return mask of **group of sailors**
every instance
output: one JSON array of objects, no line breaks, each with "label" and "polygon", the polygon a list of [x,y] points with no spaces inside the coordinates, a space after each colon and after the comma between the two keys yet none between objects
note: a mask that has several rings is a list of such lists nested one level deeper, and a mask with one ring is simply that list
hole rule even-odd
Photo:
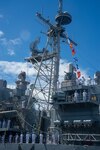
[{"label": "group of sailors", "polygon": [[30,143],[35,144],[35,143],[44,144],[44,143],[48,144],[52,143],[53,144],[59,144],[59,134],[57,135],[53,133],[52,134],[50,138],[49,133],[47,136],[43,136],[45,135],[41,133],[38,135],[34,133],[34,132],[30,134],[28,131],[26,134],[20,133],[21,134],[16,133],[16,135],[9,134],[9,135],[8,137],[5,133],[2,135],[0,135],[0,143],[28,143],[26,144]]},{"label": "group of sailors", "polygon": [[88,94],[86,90],[82,90],[84,91],[82,92],[81,93],[76,90],[75,91],[72,95],[68,95],[66,98],[67,101],[70,102],[72,101],[75,102],[83,101],[84,102],[88,100]]},{"label": "group of sailors", "polygon": [[[50,134],[42,133],[42,132],[39,134],[35,133],[34,131],[31,133],[28,132],[24,133],[15,133],[17,134],[13,133],[8,133],[9,129],[7,132],[5,130],[3,135],[3,131],[2,134],[0,136],[0,143],[34,143],[32,144],[38,143],[42,144],[45,143],[49,143],[47,144],[51,143],[54,144],[59,143],[59,134],[53,134],[53,132]],[[12,122],[11,119],[8,119],[8,120],[4,118],[5,119],[1,119],[0,122],[0,128],[3,129],[8,129],[12,128],[13,124],[12,126]]]},{"label": "group of sailors", "polygon": [[7,128],[7,129],[11,128],[11,120],[9,118],[8,120],[4,119],[2,120],[0,120],[0,128]]},{"label": "group of sailors", "polygon": [[77,89],[74,94],[74,101],[76,102],[82,100],[83,101],[87,101],[87,92],[84,90],[81,96],[79,98],[79,92],[78,94]]},{"label": "group of sailors", "polygon": [[84,85],[88,86],[100,84],[100,83],[96,81],[99,81],[96,79],[100,79],[94,75],[94,78],[91,78],[89,75],[86,79],[83,75],[81,78],[77,78],[76,80],[76,84],[79,85]]}]

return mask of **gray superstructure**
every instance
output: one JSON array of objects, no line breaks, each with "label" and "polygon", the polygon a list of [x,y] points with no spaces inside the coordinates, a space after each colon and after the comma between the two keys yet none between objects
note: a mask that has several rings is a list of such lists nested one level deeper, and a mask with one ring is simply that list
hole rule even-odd
[{"label": "gray superstructure", "polygon": [[[57,129],[61,131],[61,137],[62,143],[66,144],[85,145],[100,145],[100,111],[99,107],[100,101],[100,83],[92,83],[88,84],[88,80],[86,84],[81,82],[77,82],[77,77],[76,79],[75,74],[72,69],[72,72],[70,72],[66,73],[65,78],[61,85],[61,89],[54,94],[53,97],[53,104],[57,114],[57,120],[54,121],[54,124],[55,128],[59,128]],[[69,64],[72,66],[74,65]]]},{"label": "gray superstructure", "polygon": [[[7,80],[0,80],[0,150],[42,150],[40,149],[47,150],[99,150],[100,148],[100,84],[100,71],[96,71],[93,82],[90,77],[86,82],[84,78],[78,79],[76,74],[74,70],[75,68],[72,63],[69,64],[69,68],[68,72],[65,72],[64,80],[62,82],[59,88],[59,74],[60,54],[61,48],[60,44],[62,39],[66,41],[66,43],[71,42],[74,46],[78,46],[74,41],[69,38],[65,28],[65,26],[71,23],[72,19],[71,15],[67,12],[63,12],[63,1],[59,0],[59,8],[58,13],[55,18],[55,24],[52,24],[50,20],[44,18],[41,13],[36,13],[36,16],[47,25],[48,25],[49,29],[46,33],[47,39],[46,46],[41,49],[38,49],[38,45],[40,41],[40,38],[35,39],[30,45],[31,56],[25,59],[27,61],[32,64],[34,68],[37,73],[35,78],[34,83],[30,84],[26,79],[26,74],[23,70],[18,76],[15,89],[7,88]],[[38,108],[34,105],[37,104]]]}]

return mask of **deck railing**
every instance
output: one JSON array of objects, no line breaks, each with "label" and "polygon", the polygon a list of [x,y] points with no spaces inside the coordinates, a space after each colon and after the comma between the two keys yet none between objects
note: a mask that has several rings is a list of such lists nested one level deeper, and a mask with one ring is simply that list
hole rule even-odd
[{"label": "deck railing", "polygon": [[68,133],[66,134],[62,134],[61,139],[61,143],[65,144],[69,141],[74,141],[72,142],[79,141],[89,141],[96,142],[100,142],[100,134],[80,134],[82,133],[78,134],[72,133]]}]

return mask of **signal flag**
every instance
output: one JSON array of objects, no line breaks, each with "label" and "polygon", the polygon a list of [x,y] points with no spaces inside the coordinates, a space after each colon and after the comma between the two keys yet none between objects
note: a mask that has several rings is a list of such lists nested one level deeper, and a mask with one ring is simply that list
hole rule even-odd
[{"label": "signal flag", "polygon": [[72,54],[73,56],[77,53],[76,52],[73,48],[72,50]]},{"label": "signal flag", "polygon": [[80,78],[81,76],[81,72],[79,71],[77,71],[77,77]]},{"label": "signal flag", "polygon": [[72,49],[73,48],[73,44],[71,42],[70,44],[70,48]]}]

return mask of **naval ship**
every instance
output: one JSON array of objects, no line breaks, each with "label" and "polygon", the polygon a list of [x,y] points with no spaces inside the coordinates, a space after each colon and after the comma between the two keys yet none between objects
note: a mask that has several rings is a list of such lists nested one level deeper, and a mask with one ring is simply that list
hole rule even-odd
[{"label": "naval ship", "polygon": [[[55,18],[55,24],[52,24],[50,20],[44,18],[41,13],[36,12],[36,15],[44,24],[48,25],[49,29],[45,34],[47,38],[46,46],[41,49],[38,49],[38,45],[40,41],[40,38],[35,39],[30,45],[31,56],[25,59],[28,63],[32,64],[32,65],[36,72],[36,74],[34,78],[34,82],[30,84],[26,79],[26,72],[22,71],[18,76],[15,89],[11,89],[7,87],[7,81],[1,79],[0,82],[0,150],[52,150],[50,149],[57,150],[100,150],[100,108],[99,110],[100,103],[100,71],[95,72],[95,77],[92,83],[91,77],[86,81],[81,77],[80,72],[75,70],[75,67],[73,63],[69,63],[68,69],[60,86],[59,85],[59,76],[60,54],[61,49],[60,45],[62,40],[66,42],[72,48],[78,44],[70,39],[66,31],[65,26],[71,23],[73,17],[67,12],[63,11],[63,1],[59,0],[59,9],[57,14]],[[38,105],[38,107],[35,106]]]}]

